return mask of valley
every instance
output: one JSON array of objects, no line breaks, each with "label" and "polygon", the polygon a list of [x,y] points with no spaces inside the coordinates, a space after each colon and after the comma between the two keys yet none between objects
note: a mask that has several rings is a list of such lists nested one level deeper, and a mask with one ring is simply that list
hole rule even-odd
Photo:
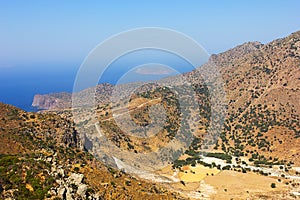
[{"label": "valley", "polygon": [[[207,63],[192,71],[179,76],[170,77],[150,83],[137,83],[116,85],[102,84],[72,94],[66,93],[35,95],[32,105],[44,110],[37,113],[26,112],[9,105],[0,103],[0,147],[1,198],[6,199],[104,199],[263,199],[293,199],[300,198],[300,125],[299,121],[300,109],[300,31],[266,44],[256,42],[248,42],[216,55],[212,55]],[[212,66],[218,66],[220,76],[206,76],[217,73],[206,71],[213,70]],[[94,103],[90,98],[94,94]],[[215,86],[222,86],[221,91]]]}]

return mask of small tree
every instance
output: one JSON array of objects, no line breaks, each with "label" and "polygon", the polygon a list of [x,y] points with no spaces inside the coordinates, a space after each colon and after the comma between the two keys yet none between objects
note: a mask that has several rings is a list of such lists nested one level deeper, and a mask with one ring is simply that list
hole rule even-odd
[{"label": "small tree", "polygon": [[271,183],[271,188],[276,188],[276,184],[275,183]]}]

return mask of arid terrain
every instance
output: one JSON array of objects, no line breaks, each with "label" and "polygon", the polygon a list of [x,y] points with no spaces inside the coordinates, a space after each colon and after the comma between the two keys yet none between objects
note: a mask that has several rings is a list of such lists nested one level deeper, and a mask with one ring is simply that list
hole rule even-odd
[{"label": "arid terrain", "polygon": [[[180,92],[182,100],[172,90],[158,84],[145,84],[127,98],[120,93],[120,99],[113,103],[110,98],[114,90],[125,92],[131,87],[125,84],[118,86],[107,84],[101,84],[74,94],[81,103],[76,106],[82,106],[87,102],[86,94],[95,91],[96,105],[90,109],[86,107],[72,107],[72,94],[67,93],[36,95],[33,101],[33,105],[46,110],[36,113],[26,112],[9,105],[0,104],[0,186],[1,198],[8,199],[179,199],[291,199],[300,198],[300,124],[299,120],[300,110],[300,31],[268,43],[248,42],[220,54],[212,55],[207,63],[193,71],[182,75],[189,83],[183,86],[176,75],[160,81],[169,83]],[[157,151],[171,143],[179,132],[184,136],[167,151],[175,153],[165,159],[161,167],[145,159],[144,166],[137,166],[143,155]],[[225,93],[211,94],[212,86],[206,85],[205,78],[201,74],[212,65],[218,66],[220,76],[217,82],[222,84]],[[107,150],[102,142],[103,137],[109,140],[114,147],[131,156],[118,159],[120,155],[111,149]],[[196,107],[189,103],[190,97],[187,88],[192,88],[195,92]],[[212,107],[214,99],[224,99],[224,109],[217,110],[218,106]],[[181,141],[188,141],[192,135],[190,144],[184,151],[177,146],[182,145]],[[224,123],[209,123],[213,121],[219,121],[218,117],[223,119]],[[187,112],[189,118],[181,118]]]}]

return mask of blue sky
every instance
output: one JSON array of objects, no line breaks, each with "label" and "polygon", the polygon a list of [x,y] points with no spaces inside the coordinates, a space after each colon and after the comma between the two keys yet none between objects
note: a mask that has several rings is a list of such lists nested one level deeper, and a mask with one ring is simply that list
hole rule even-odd
[{"label": "blue sky", "polygon": [[4,0],[0,2],[0,68],[17,66],[46,68],[50,66],[65,66],[78,67],[90,51],[103,40],[110,36],[129,29],[140,27],[161,27],[170,28],[184,33],[192,37],[198,42],[210,53],[216,53],[221,52],[247,41],[260,41],[265,43],[277,38],[285,36],[300,29],[300,1],[284,0],[278,1],[274,0],[230,1],[205,0],[191,1],[161,1],[157,0],[147,1],[113,1],[36,1],[28,0],[24,1]]}]

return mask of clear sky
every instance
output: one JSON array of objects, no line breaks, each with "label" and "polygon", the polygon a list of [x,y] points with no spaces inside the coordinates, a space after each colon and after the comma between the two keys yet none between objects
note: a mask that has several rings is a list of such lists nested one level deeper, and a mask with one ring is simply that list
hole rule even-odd
[{"label": "clear sky", "polygon": [[260,41],[264,43],[287,35],[300,29],[300,0],[253,0],[245,1],[197,0],[193,1],[165,0],[157,0],[145,1],[137,0],[117,1],[113,0],[105,1],[45,1],[29,1],[1,0],[0,5],[0,67],[31,66],[45,67],[51,65],[56,66],[79,65],[90,51],[99,43],[111,35],[133,28],[150,26],[171,28],[189,35],[197,41],[211,54],[221,52],[247,41]]}]

